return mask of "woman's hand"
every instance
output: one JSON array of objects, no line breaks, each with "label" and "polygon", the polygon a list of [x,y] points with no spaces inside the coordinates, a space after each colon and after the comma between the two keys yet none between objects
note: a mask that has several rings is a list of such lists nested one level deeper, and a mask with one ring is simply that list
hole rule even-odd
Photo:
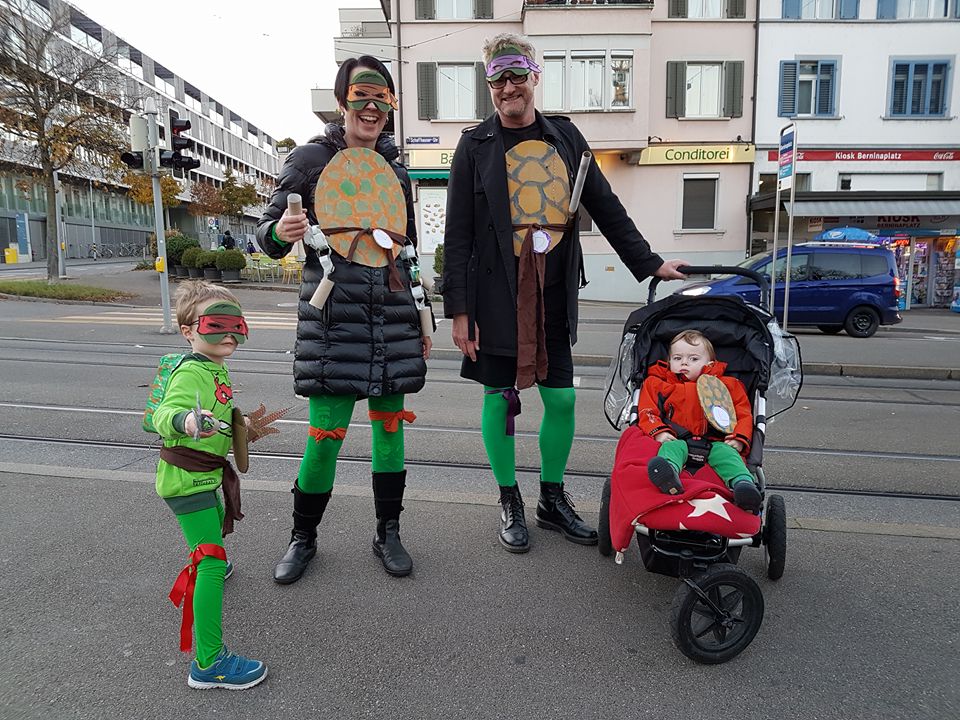
[{"label": "woman's hand", "polygon": [[432,346],[432,337],[428,336],[422,336],[423,348],[423,356],[425,360],[429,359]]},{"label": "woman's hand", "polygon": [[468,316],[465,312],[454,316],[452,323],[452,340],[456,347],[458,347],[465,356],[469,357],[471,361],[476,362],[476,353],[479,349],[479,329],[476,323],[474,325],[475,340],[469,340],[468,323]]},{"label": "woman's hand", "polygon": [[299,214],[291,215],[289,209],[284,211],[283,215],[276,225],[275,230],[277,237],[283,242],[287,244],[293,244],[303,239],[308,227],[308,222],[306,211],[303,211]]}]

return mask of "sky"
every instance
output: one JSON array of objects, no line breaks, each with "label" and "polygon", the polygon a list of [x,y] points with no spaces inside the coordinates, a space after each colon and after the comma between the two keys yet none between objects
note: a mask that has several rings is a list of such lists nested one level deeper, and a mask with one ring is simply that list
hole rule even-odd
[{"label": "sky", "polygon": [[[339,35],[339,8],[379,7],[378,0],[193,0],[188,3],[160,3],[149,19],[139,3],[128,0],[68,0],[83,13],[278,140],[290,136],[300,144],[322,130],[322,122],[311,111],[311,89],[317,87],[332,88],[337,69],[334,59],[333,38]],[[174,14],[184,22],[171,23]]]}]

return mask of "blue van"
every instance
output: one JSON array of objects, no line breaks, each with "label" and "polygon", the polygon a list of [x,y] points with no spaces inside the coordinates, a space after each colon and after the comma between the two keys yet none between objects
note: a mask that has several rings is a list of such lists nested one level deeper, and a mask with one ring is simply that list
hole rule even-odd
[{"label": "blue van", "polygon": [[[902,321],[899,311],[900,285],[893,252],[885,246],[872,244],[825,242],[808,242],[794,245],[791,261],[789,308],[789,326],[815,326],[825,333],[834,334],[844,330],[853,337],[866,338],[874,335],[880,325],[892,325]],[[688,296],[737,294],[753,304],[759,302],[759,288],[751,279],[733,275],[718,275],[708,281],[684,286],[676,292]],[[786,248],[780,248],[776,265],[776,309],[778,318],[782,322],[786,257]],[[770,277],[771,253],[767,252],[749,257],[738,265]]]}]

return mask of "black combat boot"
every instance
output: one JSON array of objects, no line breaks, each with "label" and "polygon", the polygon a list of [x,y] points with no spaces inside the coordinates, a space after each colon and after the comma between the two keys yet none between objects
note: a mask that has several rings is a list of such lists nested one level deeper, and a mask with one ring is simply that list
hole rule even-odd
[{"label": "black combat boot", "polygon": [[316,553],[316,529],[320,522],[332,492],[315,494],[304,493],[294,484],[293,492],[294,496],[293,527],[290,543],[286,552],[277,565],[274,572],[274,581],[279,584],[290,584],[298,580],[303,574],[309,562]]},{"label": "black combat boot", "polygon": [[563,483],[549,483],[541,481],[540,486],[541,491],[536,513],[537,526],[561,532],[566,539],[572,542],[584,545],[596,545],[598,541],[597,531],[585,524],[578,514],[574,511],[570,496],[565,492]]},{"label": "black combat boot", "polygon": [[528,531],[525,520],[524,506],[518,484],[510,487],[500,486],[500,502],[502,507],[500,517],[499,541],[510,553],[525,553],[530,549]]},{"label": "black combat boot", "polygon": [[401,542],[399,532],[399,516],[403,509],[402,503],[405,486],[406,470],[396,472],[373,472],[374,501],[377,519],[376,535],[373,541],[373,553],[381,559],[386,572],[395,577],[407,576],[411,573],[413,565],[412,560]]}]

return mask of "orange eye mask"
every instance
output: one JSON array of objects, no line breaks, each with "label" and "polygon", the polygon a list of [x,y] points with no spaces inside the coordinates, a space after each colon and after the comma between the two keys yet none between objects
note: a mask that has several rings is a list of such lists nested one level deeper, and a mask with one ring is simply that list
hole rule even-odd
[{"label": "orange eye mask", "polygon": [[347,107],[353,110],[361,110],[372,101],[380,111],[386,113],[391,109],[398,110],[398,100],[390,90],[385,79],[379,72],[363,72],[356,75],[353,82],[348,86],[346,101]]}]

